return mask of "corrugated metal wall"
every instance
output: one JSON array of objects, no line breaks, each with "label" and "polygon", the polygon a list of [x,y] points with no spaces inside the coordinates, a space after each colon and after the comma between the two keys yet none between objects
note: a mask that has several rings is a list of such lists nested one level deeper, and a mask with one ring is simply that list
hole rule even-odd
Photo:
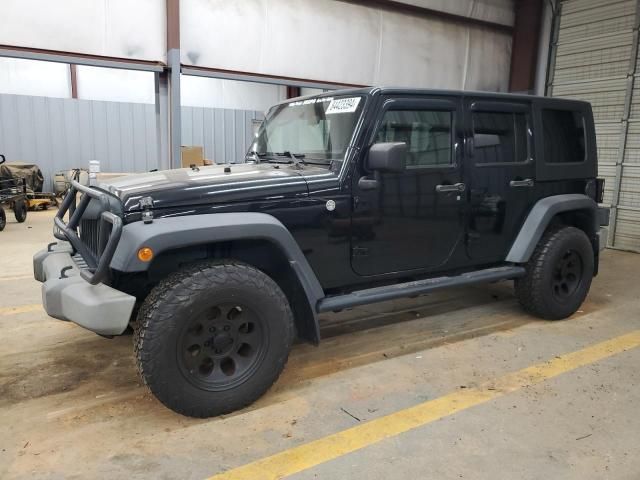
[{"label": "corrugated metal wall", "polygon": [[218,163],[236,163],[244,161],[244,157],[253,137],[255,129],[264,117],[263,113],[255,111],[192,107],[182,107],[181,117],[182,121],[182,145],[204,145],[205,157]]},{"label": "corrugated metal wall", "polygon": [[612,212],[609,241],[611,246],[627,250],[640,251],[640,82],[637,78],[640,71],[638,64],[638,48],[639,2],[635,0],[566,0],[559,3],[559,15],[552,46],[553,58],[550,74],[551,84],[547,93],[553,96],[588,100],[593,106],[598,146],[599,176],[606,179],[605,203],[612,207]]},{"label": "corrugated metal wall", "polygon": [[[79,167],[88,168],[89,160],[99,160],[103,172],[141,172],[158,168],[155,107],[147,104],[109,102],[0,94],[0,153],[4,154],[8,161],[20,161],[39,164],[49,183],[56,171]],[[251,141],[255,122],[263,118],[262,112],[236,110],[183,107],[183,145],[202,145],[205,149],[205,157],[220,163],[231,163],[243,160],[245,152]]]},{"label": "corrugated metal wall", "polygon": [[89,160],[100,160],[103,170],[116,172],[129,171],[145,171],[157,167],[155,114],[153,105],[94,101],[12,95],[0,95],[0,152],[7,156],[7,161],[21,161],[38,164],[45,174],[49,176],[55,171],[81,166],[88,167]]}]

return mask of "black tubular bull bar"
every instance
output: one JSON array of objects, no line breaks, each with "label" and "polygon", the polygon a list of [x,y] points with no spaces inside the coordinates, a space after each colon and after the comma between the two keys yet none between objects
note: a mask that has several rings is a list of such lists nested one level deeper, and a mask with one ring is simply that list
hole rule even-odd
[{"label": "black tubular bull bar", "polygon": [[[108,275],[110,263],[115,251],[122,232],[122,219],[110,211],[110,206],[107,194],[96,189],[82,185],[76,181],[72,181],[71,186],[65,198],[54,219],[54,236],[60,240],[68,241],[76,252],[83,258],[89,269],[81,268],[80,273],[81,277],[91,284],[96,285],[105,279]],[[98,227],[99,237],[97,253],[93,252],[83,243],[78,234],[78,226],[85,211],[92,199],[99,200],[101,213]],[[82,193],[79,204],[75,205],[78,191]],[[69,221],[65,224],[63,217],[69,211]],[[107,229],[109,223],[111,227],[111,232]]]}]

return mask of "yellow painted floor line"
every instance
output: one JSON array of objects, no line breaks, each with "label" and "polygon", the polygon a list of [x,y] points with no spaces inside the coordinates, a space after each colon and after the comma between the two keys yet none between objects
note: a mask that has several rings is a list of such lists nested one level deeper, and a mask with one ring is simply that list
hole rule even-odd
[{"label": "yellow painted floor line", "polygon": [[481,386],[457,391],[397,412],[284,451],[211,477],[210,480],[277,479],[297,473],[392,437],[528,386],[534,385],[584,366],[636,347],[640,346],[640,329],[622,336],[617,337],[521,370],[507,374]]},{"label": "yellow painted floor line", "polygon": [[26,305],[10,307],[4,307],[0,308],[0,316],[16,314],[38,311],[44,310],[41,304],[33,304],[31,305]]}]

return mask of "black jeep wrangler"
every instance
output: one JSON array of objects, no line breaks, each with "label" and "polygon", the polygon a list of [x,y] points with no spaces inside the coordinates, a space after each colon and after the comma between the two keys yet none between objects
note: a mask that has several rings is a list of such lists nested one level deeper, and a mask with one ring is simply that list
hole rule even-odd
[{"label": "black jeep wrangler", "polygon": [[91,188],[74,183],[55,219],[54,235],[60,240],[34,256],[34,277],[41,282],[45,309],[52,317],[71,321],[104,336],[120,335],[132,324],[139,373],[156,397],[168,407],[188,416],[205,417],[240,409],[260,397],[281,374],[295,338],[319,343],[318,314],[401,297],[414,296],[445,287],[514,279],[516,295],[525,310],[550,321],[568,317],[580,307],[597,272],[599,252],[605,245],[609,211],[600,207],[604,181],[597,179],[596,141],[591,107],[588,103],[538,97],[465,92],[372,88],[332,92],[288,101],[271,107],[243,163],[129,175]]}]

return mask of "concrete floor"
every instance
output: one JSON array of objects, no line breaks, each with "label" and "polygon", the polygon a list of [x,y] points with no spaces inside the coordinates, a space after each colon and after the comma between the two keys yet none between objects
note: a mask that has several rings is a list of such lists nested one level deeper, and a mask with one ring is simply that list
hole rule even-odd
[{"label": "concrete floor", "polygon": [[[48,318],[39,306],[41,288],[31,277],[31,255],[51,239],[52,212],[31,212],[25,225],[11,221],[0,235],[0,423],[0,478],[203,478],[447,394],[487,382],[513,371],[640,329],[640,255],[606,250],[600,272],[583,307],[573,318],[562,322],[543,322],[521,313],[508,283],[451,290],[414,299],[370,306],[323,318],[324,341],[319,348],[302,344],[295,346],[283,376],[264,398],[248,409],[220,418],[197,420],[182,417],[164,408],[141,386],[133,366],[131,336],[106,340],[71,324]],[[640,479],[640,351],[637,347],[454,414],[297,473],[292,478],[319,478],[556,479]]]}]

